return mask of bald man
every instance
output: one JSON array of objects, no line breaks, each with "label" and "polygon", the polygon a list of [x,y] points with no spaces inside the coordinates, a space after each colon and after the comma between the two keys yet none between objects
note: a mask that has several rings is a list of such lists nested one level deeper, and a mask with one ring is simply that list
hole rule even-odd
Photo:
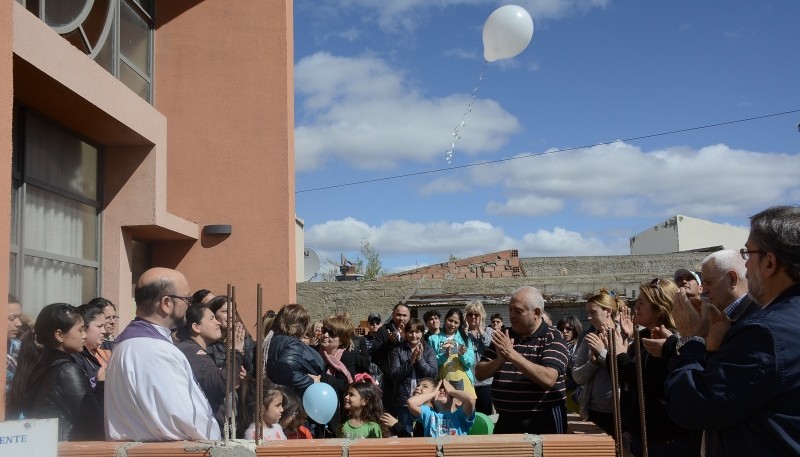
[{"label": "bald man", "polygon": [[192,298],[187,280],[179,271],[163,268],[153,268],[142,274],[135,289],[136,317],[117,338],[114,350],[107,369],[105,391],[106,435],[109,440],[142,441],[217,440],[221,437],[219,426],[184,354],[174,346],[170,337],[171,330],[185,325],[185,315]]},{"label": "bald man", "polygon": [[564,377],[568,360],[567,348],[562,333],[543,320],[544,300],[539,290],[529,286],[523,286],[513,292],[508,306],[511,325],[511,329],[504,332],[492,332],[492,344],[485,351],[475,370],[476,379],[481,380],[493,377],[492,394],[494,405],[499,415],[494,434],[520,433],[543,434],[566,434],[567,422]]}]

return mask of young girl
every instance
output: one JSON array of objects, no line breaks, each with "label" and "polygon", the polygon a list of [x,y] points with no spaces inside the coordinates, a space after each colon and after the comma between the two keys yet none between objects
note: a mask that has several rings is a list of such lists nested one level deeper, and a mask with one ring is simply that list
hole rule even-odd
[{"label": "young girl", "polygon": [[303,408],[299,397],[290,389],[281,389],[283,394],[283,413],[280,421],[280,425],[288,439],[312,439],[312,435],[309,429],[305,425],[308,417]]},{"label": "young girl", "polygon": [[464,321],[462,311],[457,308],[452,308],[447,312],[443,331],[430,337],[429,342],[436,352],[439,370],[439,379],[446,379],[457,389],[466,392],[475,397],[474,379],[472,371],[475,364],[475,356],[471,341],[462,325]]},{"label": "young girl", "polygon": [[[280,422],[283,412],[283,394],[281,389],[276,387],[272,387],[265,392],[263,401],[264,407],[262,418],[263,440],[286,440],[287,438],[282,429]],[[256,423],[254,421],[247,429],[244,434],[244,439],[255,440]]]},{"label": "young girl", "polygon": [[358,381],[350,384],[345,397],[344,403],[349,419],[341,426],[340,437],[349,439],[366,438],[382,438],[384,433],[381,423],[381,416],[383,412],[382,404],[378,389],[371,381]]}]

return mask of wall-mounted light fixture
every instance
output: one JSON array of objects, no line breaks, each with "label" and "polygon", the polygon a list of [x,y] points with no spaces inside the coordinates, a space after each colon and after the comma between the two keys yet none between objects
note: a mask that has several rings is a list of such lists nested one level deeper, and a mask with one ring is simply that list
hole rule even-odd
[{"label": "wall-mounted light fixture", "polygon": [[230,235],[232,232],[232,226],[229,224],[218,224],[214,225],[208,225],[204,226],[203,230],[203,234],[208,235]]}]

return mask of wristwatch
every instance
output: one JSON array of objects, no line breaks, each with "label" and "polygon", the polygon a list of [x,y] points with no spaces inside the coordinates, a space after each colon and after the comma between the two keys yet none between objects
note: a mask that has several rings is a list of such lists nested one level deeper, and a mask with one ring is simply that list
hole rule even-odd
[{"label": "wristwatch", "polygon": [[676,353],[679,354],[683,345],[690,341],[697,341],[705,345],[705,339],[699,336],[685,336],[679,338],[676,344]]}]

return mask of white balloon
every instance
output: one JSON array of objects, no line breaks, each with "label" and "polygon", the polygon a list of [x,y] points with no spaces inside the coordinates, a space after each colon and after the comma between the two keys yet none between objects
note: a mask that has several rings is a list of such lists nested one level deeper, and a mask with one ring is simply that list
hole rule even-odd
[{"label": "white balloon", "polygon": [[501,59],[511,58],[522,52],[528,45],[532,37],[534,29],[533,21],[529,13],[522,7],[515,5],[505,5],[495,10],[488,18],[484,26],[483,33],[484,55],[486,61],[491,62]]}]

